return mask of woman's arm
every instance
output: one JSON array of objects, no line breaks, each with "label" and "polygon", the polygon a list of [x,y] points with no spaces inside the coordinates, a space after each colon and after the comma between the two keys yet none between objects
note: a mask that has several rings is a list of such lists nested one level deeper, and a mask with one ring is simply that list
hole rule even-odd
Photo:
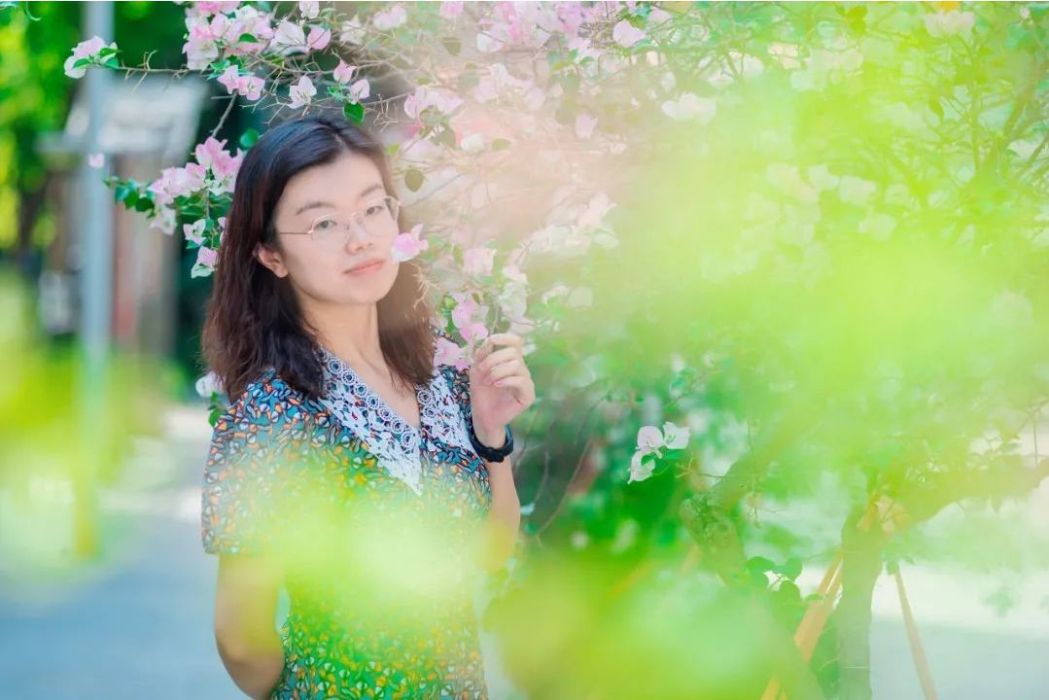
[{"label": "woman's arm", "polygon": [[[486,462],[492,494],[491,508],[486,522],[487,528],[484,546],[483,565],[487,571],[497,571],[512,554],[517,541],[521,517],[519,499],[513,477],[512,463],[508,455],[502,462]],[[501,429],[496,435],[486,434],[482,428],[477,428],[478,439],[485,445],[499,449],[505,442],[505,432]]]},{"label": "woman's arm", "polygon": [[282,579],[281,571],[268,557],[253,555],[224,555],[220,556],[214,621],[215,637],[219,653],[224,665],[235,684],[253,700],[266,700],[279,679],[283,668],[284,660],[280,637],[275,628],[275,619],[278,595]]}]

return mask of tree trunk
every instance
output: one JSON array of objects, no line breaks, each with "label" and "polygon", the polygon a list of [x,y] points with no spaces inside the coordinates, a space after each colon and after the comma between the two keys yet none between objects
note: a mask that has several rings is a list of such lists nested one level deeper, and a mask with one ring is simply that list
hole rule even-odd
[{"label": "tree trunk", "polygon": [[842,593],[836,610],[838,663],[840,668],[840,697],[844,700],[870,700],[872,696],[870,677],[870,639],[871,609],[873,588],[882,568],[882,550],[886,537],[876,521],[864,530],[857,528],[866,509],[856,508],[847,520],[842,533],[843,560],[842,579]]}]

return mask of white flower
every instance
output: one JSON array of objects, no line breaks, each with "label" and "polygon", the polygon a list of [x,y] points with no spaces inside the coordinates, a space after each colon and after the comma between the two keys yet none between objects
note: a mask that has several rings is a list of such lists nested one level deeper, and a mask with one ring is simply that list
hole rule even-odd
[{"label": "white flower", "polygon": [[890,236],[896,227],[898,221],[893,217],[887,214],[873,213],[861,222],[858,227],[859,232],[867,234],[878,240],[885,240]]},{"label": "white flower", "polygon": [[308,19],[315,19],[319,14],[319,2],[316,1],[303,0],[299,2],[299,9],[302,15]]},{"label": "white flower", "polygon": [[370,93],[370,84],[368,79],[363,78],[356,81],[350,86],[349,93],[352,100],[359,102],[369,97]]},{"label": "white flower", "polygon": [[930,36],[939,38],[959,34],[968,35],[974,26],[975,16],[973,12],[962,12],[953,10],[949,12],[939,12],[926,14],[923,18],[926,28]]},{"label": "white flower", "polygon": [[295,51],[307,51],[309,47],[307,46],[305,33],[303,27],[284,19],[277,27],[273,40],[274,47],[288,52]]},{"label": "white flower", "polygon": [[461,150],[468,153],[477,153],[485,149],[486,143],[486,138],[484,134],[478,132],[467,135],[461,138],[459,145]]},{"label": "white flower", "polygon": [[662,457],[662,449],[684,449],[687,445],[690,435],[690,429],[686,427],[680,427],[668,421],[664,423],[662,431],[654,426],[643,426],[639,429],[637,439],[637,447],[631,461],[630,472],[628,483],[648,479],[652,474],[658,459]]},{"label": "white flower", "polygon": [[875,192],[876,186],[873,182],[852,176],[846,175],[841,177],[838,189],[839,195],[842,201],[860,206],[864,205],[869,197]]},{"label": "white flower", "polygon": [[361,44],[365,36],[365,32],[357,15],[351,19],[343,22],[340,27],[339,41],[344,44]]},{"label": "white flower", "polygon": [[399,26],[405,23],[406,19],[406,12],[404,7],[398,4],[374,14],[372,18],[373,27],[381,31],[385,31]]},{"label": "white flower", "polygon": [[484,247],[474,247],[464,251],[464,260],[463,267],[465,272],[470,275],[479,276],[491,275],[496,251],[492,248]]},{"label": "white flower", "polygon": [[629,47],[633,45],[645,37],[644,31],[633,26],[629,21],[624,19],[617,23],[613,28],[613,40],[622,46]]},{"label": "white flower", "polygon": [[210,370],[207,374],[199,378],[195,384],[195,389],[198,395],[204,398],[210,398],[212,393],[222,393],[223,389],[222,382],[216,373]]},{"label": "white flower", "polygon": [[296,109],[304,107],[310,104],[312,98],[316,93],[316,89],[313,85],[312,81],[306,76],[302,76],[296,85],[291,86],[289,94],[291,99],[290,106]]},{"label": "white flower", "polygon": [[696,120],[703,124],[709,123],[716,114],[717,104],[715,100],[707,98],[702,98],[692,93],[684,93],[675,101],[665,101],[662,105],[662,110],[668,117],[679,121]]}]

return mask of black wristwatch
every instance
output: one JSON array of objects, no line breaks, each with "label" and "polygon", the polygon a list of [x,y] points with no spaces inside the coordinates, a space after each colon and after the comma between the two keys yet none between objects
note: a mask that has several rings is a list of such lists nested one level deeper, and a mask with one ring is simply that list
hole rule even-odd
[{"label": "black wristwatch", "polygon": [[492,448],[481,443],[475,432],[472,419],[472,415],[466,415],[466,422],[470,439],[475,452],[483,459],[490,462],[501,462],[512,453],[514,445],[511,431],[509,425],[505,426],[505,444],[500,448]]}]

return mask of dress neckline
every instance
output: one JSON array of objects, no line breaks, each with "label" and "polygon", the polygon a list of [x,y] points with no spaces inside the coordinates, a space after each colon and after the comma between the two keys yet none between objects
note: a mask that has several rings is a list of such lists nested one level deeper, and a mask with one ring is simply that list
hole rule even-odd
[{"label": "dress neckline", "polygon": [[[416,384],[414,388],[420,423],[417,427],[403,417],[400,413],[392,408],[385,399],[369,386],[347,362],[323,346],[318,346],[326,369],[331,376],[341,379],[349,384],[354,395],[365,400],[365,403],[378,408],[380,413],[394,422],[398,429],[409,431],[414,434],[420,434],[424,426],[425,387]],[[371,397],[369,402],[366,397]]]}]

